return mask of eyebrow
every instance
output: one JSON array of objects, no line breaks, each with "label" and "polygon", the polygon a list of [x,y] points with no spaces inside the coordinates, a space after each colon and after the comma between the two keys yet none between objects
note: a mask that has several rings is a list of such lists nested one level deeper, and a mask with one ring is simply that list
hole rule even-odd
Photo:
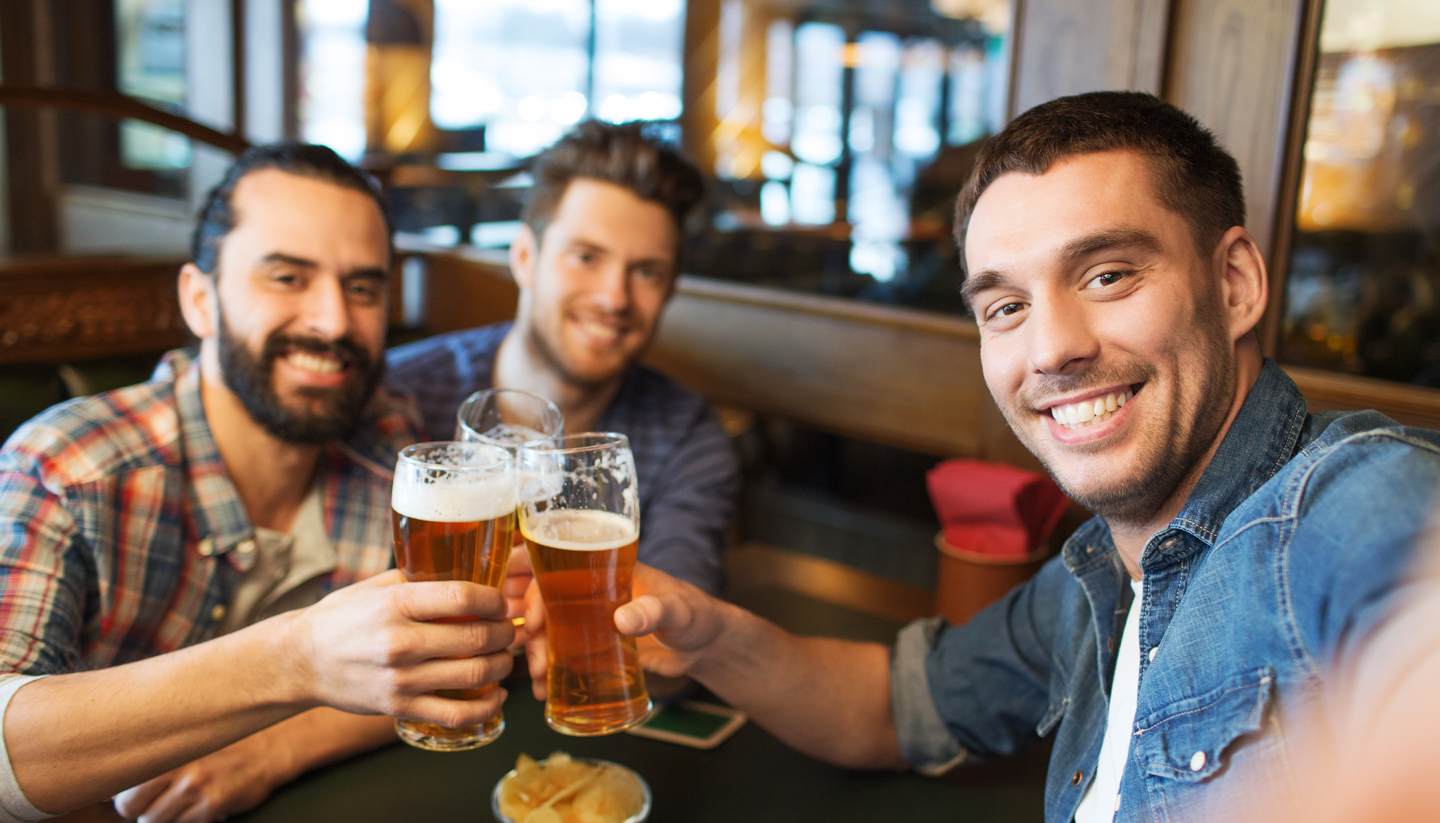
[{"label": "eyebrow", "polygon": [[[1119,228],[1100,231],[1077,238],[1065,244],[1060,251],[1060,258],[1070,265],[1096,254],[1105,251],[1128,250],[1155,253],[1162,251],[1162,246],[1158,238],[1148,231],[1132,228]],[[973,312],[973,300],[975,296],[990,289],[1007,287],[1012,282],[1004,272],[986,269],[967,277],[961,286],[960,293],[965,305]]]},{"label": "eyebrow", "polygon": [[1130,228],[1117,228],[1098,232],[1078,238],[1069,242],[1062,247],[1060,255],[1067,262],[1072,263],[1102,251],[1126,249],[1156,254],[1162,250],[1162,245],[1155,235],[1142,229]]},{"label": "eyebrow", "polygon": [[279,252],[271,252],[262,257],[260,262],[263,264],[281,264],[310,269],[318,268],[320,266],[315,261]]},{"label": "eyebrow", "polygon": [[[262,265],[281,264],[312,270],[320,268],[316,261],[280,252],[271,252],[261,258]],[[343,272],[342,276],[348,279],[359,278],[379,280],[383,281],[388,280],[388,270],[383,267],[365,266]]]},{"label": "eyebrow", "polygon": [[[613,254],[612,250],[598,242],[592,241],[582,236],[578,236],[570,239],[567,244],[567,248],[581,248],[606,254]],[[674,268],[678,265],[673,257],[646,257],[628,262],[632,265],[644,265],[657,264]]]},{"label": "eyebrow", "polygon": [[1003,288],[1011,283],[1010,278],[1004,273],[994,270],[983,270],[967,277],[961,285],[960,294],[962,301],[967,308],[974,314],[973,301],[976,295],[991,289]]}]

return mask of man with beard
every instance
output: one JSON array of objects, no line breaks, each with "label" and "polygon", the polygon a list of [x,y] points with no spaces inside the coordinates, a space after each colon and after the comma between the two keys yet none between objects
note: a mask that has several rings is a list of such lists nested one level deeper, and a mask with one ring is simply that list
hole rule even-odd
[{"label": "man with beard", "polygon": [[416,396],[429,438],[450,438],[455,431],[457,409],[469,392],[492,387],[524,389],[552,400],[561,410],[567,432],[617,431],[629,437],[639,476],[642,518],[639,559],[713,593],[722,583],[721,552],[738,485],[738,464],[727,436],[704,399],[636,363],[652,339],[666,303],[673,294],[684,225],[704,193],[700,172],[678,153],[647,135],[640,124],[613,125],[590,121],[581,124],[536,159],[531,169],[534,181],[523,212],[523,225],[510,250],[510,264],[520,292],[515,321],[443,335],[394,349],[390,355],[390,381]]},{"label": "man with beard", "polygon": [[391,231],[378,192],[370,180],[324,147],[285,144],[249,150],[230,170],[203,207],[178,287],[182,312],[199,341],[198,354],[169,353],[150,382],[60,404],[28,422],[0,450],[0,809],[0,818],[30,820],[111,798],[122,815],[150,820],[212,820],[251,808],[278,786],[311,768],[395,739],[390,714],[461,726],[492,716],[501,700],[455,701],[432,693],[497,681],[509,670],[513,631],[497,591],[469,583],[407,583],[391,566],[390,485],[397,450],[417,439],[404,402],[376,388],[382,376]]},{"label": "man with beard", "polygon": [[[637,598],[614,615],[620,631],[644,638],[641,663],[664,674],[689,674],[795,747],[847,767],[932,768],[1013,753],[1040,737],[1054,736],[1044,801],[1049,821],[1204,819],[1202,796],[1243,786],[1232,777],[1293,763],[1294,719],[1321,717],[1323,686],[1334,667],[1364,672],[1368,641],[1404,600],[1409,560],[1440,485],[1440,434],[1398,426],[1375,412],[1311,414],[1293,382],[1261,353],[1255,329],[1267,302],[1267,268],[1246,228],[1238,165],[1192,117],[1147,94],[1102,92],[1051,101],[1021,115],[985,146],[959,199],[955,226],[966,274],[962,289],[979,327],[983,376],[1011,427],[1074,498],[1097,513],[1034,578],[961,627],[927,619],[902,629],[893,647],[795,636],[651,569],[636,571]],[[532,674],[544,671],[544,656],[531,654]]]}]

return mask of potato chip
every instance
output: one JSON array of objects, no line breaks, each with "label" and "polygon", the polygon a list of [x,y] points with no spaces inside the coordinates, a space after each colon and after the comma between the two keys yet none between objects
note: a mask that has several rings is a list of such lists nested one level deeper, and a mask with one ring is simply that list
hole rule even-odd
[{"label": "potato chip", "polygon": [[644,789],[637,777],[627,769],[606,762],[577,760],[562,752],[556,752],[541,762],[522,754],[517,759],[515,771],[502,780],[497,792],[497,805],[501,814],[515,823],[622,823],[637,814],[644,805]]}]

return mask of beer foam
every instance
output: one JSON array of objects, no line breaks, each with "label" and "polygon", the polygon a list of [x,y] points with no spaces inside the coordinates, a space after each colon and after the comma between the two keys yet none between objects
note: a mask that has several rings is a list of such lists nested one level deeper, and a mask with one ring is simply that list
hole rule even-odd
[{"label": "beer foam", "polygon": [[525,538],[556,549],[576,551],[603,551],[619,549],[638,539],[638,530],[629,518],[619,514],[596,510],[572,510],[560,509],[527,516],[522,528]]},{"label": "beer foam", "polygon": [[515,494],[513,477],[509,473],[476,481],[468,479],[463,482],[424,482],[414,478],[402,478],[398,473],[392,492],[392,507],[399,514],[406,517],[435,522],[474,522],[493,519],[512,513],[515,508]]}]

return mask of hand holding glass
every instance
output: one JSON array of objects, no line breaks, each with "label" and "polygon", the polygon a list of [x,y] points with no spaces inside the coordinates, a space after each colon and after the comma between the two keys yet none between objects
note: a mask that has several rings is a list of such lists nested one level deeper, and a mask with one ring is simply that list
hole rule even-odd
[{"label": "hand holding glass", "polygon": [[[461,580],[499,588],[505,577],[512,543],[515,503],[514,457],[505,449],[483,443],[433,442],[411,445],[400,452],[394,478],[392,502],[396,563],[409,581]],[[454,728],[398,718],[395,723],[398,736],[410,745],[434,751],[457,751],[478,748],[496,739],[504,729],[503,714],[499,714],[477,726]],[[493,693],[495,685],[475,689],[441,691],[442,696],[472,700]]]}]

